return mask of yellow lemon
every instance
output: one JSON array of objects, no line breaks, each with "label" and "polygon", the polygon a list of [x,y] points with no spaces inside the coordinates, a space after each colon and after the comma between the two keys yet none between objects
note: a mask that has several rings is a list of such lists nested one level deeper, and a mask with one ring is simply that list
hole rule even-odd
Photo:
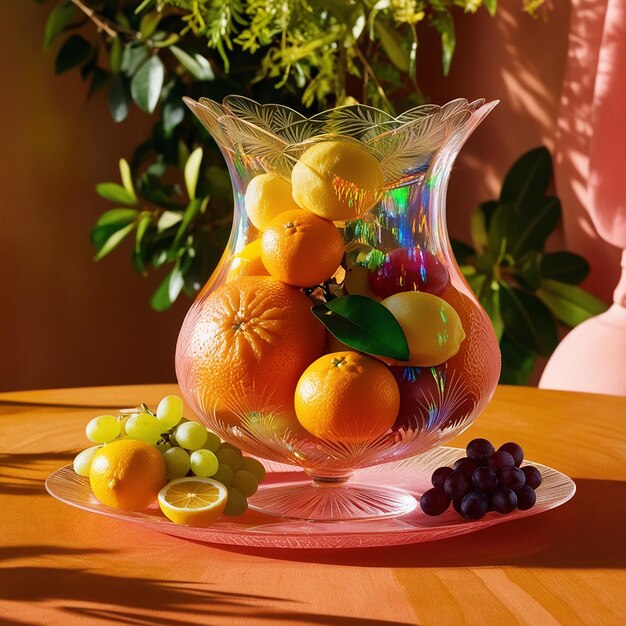
[{"label": "yellow lemon", "polygon": [[258,239],[246,245],[239,253],[232,257],[230,269],[225,282],[229,282],[241,276],[269,276],[269,273],[263,264],[261,257],[261,239]]},{"label": "yellow lemon", "polygon": [[158,492],[158,503],[165,516],[176,524],[199,527],[206,527],[214,523],[222,514],[226,505],[228,494],[226,487],[221,483],[210,478],[190,477],[184,477],[171,481]]},{"label": "yellow lemon", "polygon": [[292,170],[292,195],[298,205],[328,220],[337,221],[353,219],[369,211],[380,198],[384,182],[381,169],[376,158],[358,143],[345,141],[328,141],[318,143],[306,150]]},{"label": "yellow lemon", "polygon": [[459,315],[453,307],[441,298],[425,292],[401,292],[388,297],[381,302],[394,316],[404,332],[409,346],[410,358],[408,363],[404,362],[400,364],[424,367],[436,366],[446,361],[459,351],[461,343],[466,336]]},{"label": "yellow lemon", "polygon": [[137,510],[144,509],[156,500],[159,490],[167,483],[167,474],[165,462],[161,453],[153,446],[147,443],[130,439],[125,439],[112,442],[104,446],[94,455],[89,472],[90,485],[94,495],[103,504],[123,510]]},{"label": "yellow lemon", "polygon": [[373,295],[369,286],[369,271],[364,266],[355,266],[346,272],[344,286],[348,294],[353,295],[363,295],[372,297]]},{"label": "yellow lemon", "polygon": [[270,221],[282,212],[299,208],[293,200],[291,185],[288,181],[273,173],[269,173],[256,176],[250,182],[246,190],[245,199],[245,207],[248,217],[254,226],[261,231],[265,230]]}]

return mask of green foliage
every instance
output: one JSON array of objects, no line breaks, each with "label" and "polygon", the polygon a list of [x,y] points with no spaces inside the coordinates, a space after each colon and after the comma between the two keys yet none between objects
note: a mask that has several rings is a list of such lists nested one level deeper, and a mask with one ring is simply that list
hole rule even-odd
[{"label": "green foliage", "polygon": [[482,203],[470,218],[473,246],[453,241],[453,250],[467,280],[491,318],[500,342],[503,362],[501,383],[526,384],[532,372],[536,356],[549,356],[558,343],[558,323],[571,327],[607,309],[603,303],[577,286],[588,275],[589,267],[583,258],[571,252],[544,252],[546,241],[560,220],[561,210],[558,198],[546,194],[552,175],[551,155],[543,146],[528,152],[518,159],[505,177],[499,199]]}]

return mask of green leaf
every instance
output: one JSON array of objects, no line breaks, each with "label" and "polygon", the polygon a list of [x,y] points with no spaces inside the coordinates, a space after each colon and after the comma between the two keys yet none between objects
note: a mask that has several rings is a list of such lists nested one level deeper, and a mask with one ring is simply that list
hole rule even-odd
[{"label": "green leaf", "polygon": [[500,281],[500,307],[506,335],[517,344],[540,356],[549,356],[558,343],[557,327],[554,317],[549,309],[536,297],[520,289],[511,287],[506,282]]},{"label": "green leaf", "polygon": [[55,70],[56,74],[60,74],[82,64],[88,60],[93,51],[91,44],[80,35],[73,35],[68,38],[60,49],[56,58],[55,65]]},{"label": "green leaf", "polygon": [[169,48],[180,63],[193,77],[200,81],[211,81],[215,79],[215,75],[209,62],[206,58],[195,52],[192,56],[177,46],[173,45]]},{"label": "green leaf", "polygon": [[516,275],[530,291],[535,291],[538,289],[541,282],[541,275],[540,266],[542,258],[542,254],[534,250],[530,251],[521,258],[516,268]]},{"label": "green leaf", "polygon": [[96,186],[96,192],[102,197],[112,202],[130,205],[136,204],[137,200],[134,194],[131,195],[124,187],[116,183],[101,183]]},{"label": "green leaf", "polygon": [[44,47],[48,49],[55,39],[65,28],[70,22],[76,13],[76,6],[66,1],[56,6],[51,12],[46,23],[44,33]]},{"label": "green leaf", "polygon": [[115,226],[119,228],[133,221],[139,213],[136,209],[126,208],[117,208],[109,210],[102,214],[96,223],[96,227],[107,226]]},{"label": "green leaf", "polygon": [[147,39],[151,37],[155,32],[163,16],[163,13],[155,12],[153,13],[149,13],[143,16],[140,23],[140,33],[143,40]]},{"label": "green leaf", "polygon": [[163,85],[165,73],[165,69],[161,61],[158,56],[151,56],[138,70],[133,77],[131,83],[131,95],[136,104],[143,110],[148,113],[152,113],[157,106]]},{"label": "green leaf", "polygon": [[122,63],[123,48],[121,38],[117,35],[111,42],[109,54],[109,60],[112,73],[116,75],[120,72]]},{"label": "green leaf", "polygon": [[545,254],[542,259],[540,269],[543,277],[557,280],[565,283],[576,284],[580,282],[586,278],[589,272],[589,265],[584,258],[576,254],[565,251],[556,252]]},{"label": "green leaf", "polygon": [[174,129],[183,121],[185,114],[185,108],[182,101],[168,101],[163,106],[162,110],[163,124],[163,128],[166,136],[170,137]]},{"label": "green leaf", "polygon": [[389,60],[402,72],[409,72],[411,60],[410,57],[410,51],[403,48],[401,44],[397,32],[388,28],[386,24],[378,20],[374,26],[375,33],[379,40]]},{"label": "green leaf", "polygon": [[120,174],[124,189],[133,197],[135,202],[137,202],[137,197],[134,188],[131,170],[129,164],[123,157],[119,162],[119,166]]},{"label": "green leaf", "polygon": [[503,183],[499,200],[504,203],[509,203],[523,214],[544,196],[552,176],[552,161],[550,153],[545,147],[541,146],[526,153],[516,161],[507,174]]},{"label": "green leaf", "polygon": [[407,340],[398,322],[388,309],[372,298],[358,295],[348,295],[325,303],[313,306],[312,310],[314,314],[336,338],[352,348],[374,355],[387,357],[403,361],[409,361],[409,350]]},{"label": "green leaf", "polygon": [[153,309],[162,312],[170,308],[173,303],[180,293],[184,284],[184,280],[178,263],[177,263],[160,284],[152,296],[150,301]]},{"label": "green leaf", "polygon": [[129,44],[124,48],[121,65],[121,70],[127,77],[132,77],[145,62],[149,55],[148,49],[144,44],[137,45]]},{"label": "green leaf", "polygon": [[130,102],[129,97],[124,85],[122,77],[118,74],[113,76],[109,84],[108,101],[109,109],[112,117],[115,122],[118,123],[122,122],[128,116]]},{"label": "green leaf", "polygon": [[497,9],[497,0],[483,0],[484,5],[487,10],[492,17],[495,16]]},{"label": "green leaf", "polygon": [[431,17],[430,22],[440,34],[442,47],[442,62],[444,75],[447,76],[449,72],[452,58],[456,44],[454,25],[453,19],[449,11],[441,5],[442,10],[438,11]]},{"label": "green leaf", "polygon": [[476,251],[481,255],[487,247],[488,240],[486,220],[484,213],[479,206],[478,208],[474,210],[470,217],[470,230],[472,242]]},{"label": "green leaf", "polygon": [[202,148],[198,147],[190,155],[185,165],[184,172],[184,177],[187,191],[190,199],[193,200],[195,197],[196,190],[200,169],[201,163],[203,156],[203,152]]},{"label": "green leaf", "polygon": [[531,250],[542,251],[545,245],[546,240],[559,223],[561,216],[561,205],[558,197],[543,197],[537,204],[537,208],[515,220],[518,227],[517,236],[513,239],[514,243],[511,248],[510,251],[513,256],[518,257]]},{"label": "green leaf", "polygon": [[504,330],[504,324],[501,313],[500,300],[500,291],[499,286],[495,283],[496,288],[493,288],[491,282],[485,282],[480,292],[479,300],[491,320],[495,333],[499,342],[502,338]]},{"label": "green leaf", "polygon": [[144,236],[148,228],[152,222],[152,216],[149,214],[144,214],[138,222],[136,235],[135,246],[135,252],[138,254],[141,248]]},{"label": "green leaf", "polygon": [[198,214],[203,213],[209,201],[209,197],[202,198],[196,198],[190,202],[185,211],[174,240],[170,249],[170,254],[174,254],[176,251],[191,222],[196,218]]},{"label": "green leaf", "polygon": [[[97,253],[93,260],[97,261],[109,254],[113,249],[119,245],[122,241],[136,226],[134,218],[129,222],[122,219],[114,222],[111,216],[109,223],[99,223],[92,229],[91,236],[92,242],[96,248]],[[125,211],[124,209],[114,210],[115,211]],[[101,219],[107,216],[104,214]]]},{"label": "green leaf", "polygon": [[159,232],[161,232],[178,224],[183,219],[183,215],[181,213],[165,210],[161,215],[157,223],[157,228]]},{"label": "green leaf", "polygon": [[551,279],[544,279],[537,295],[560,321],[569,326],[573,327],[596,315],[606,312],[607,307],[602,301],[578,287]]},{"label": "green leaf", "polygon": [[514,343],[504,336],[501,341],[500,346],[502,361],[502,366],[499,384],[527,385],[534,369],[536,358],[532,353]]}]

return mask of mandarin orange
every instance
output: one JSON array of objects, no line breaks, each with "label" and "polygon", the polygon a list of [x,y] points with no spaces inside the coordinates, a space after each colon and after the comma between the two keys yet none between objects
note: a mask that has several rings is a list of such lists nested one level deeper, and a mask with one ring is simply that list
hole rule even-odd
[{"label": "mandarin orange", "polygon": [[261,239],[256,240],[247,244],[241,251],[232,257],[230,269],[226,279],[228,283],[239,277],[248,276],[268,276],[269,273],[263,264],[261,257]]},{"label": "mandarin orange", "polygon": [[272,276],[287,284],[300,287],[308,287],[324,282],[334,274],[341,262],[344,252],[344,244],[340,231],[333,223],[304,210],[293,210],[281,214],[270,222],[261,239],[261,255],[263,263]]},{"label": "mandarin orange", "polygon": [[242,416],[254,411],[280,412],[293,407],[293,394],[300,375],[308,365],[323,353],[325,344],[324,329],[311,312],[311,302],[303,293],[271,277],[250,277],[238,279],[219,288],[199,303],[194,325],[184,346],[178,346],[188,355],[185,375],[203,411],[208,414],[215,413],[227,422],[232,424],[232,416]]},{"label": "mandarin orange", "polygon": [[305,370],[298,383],[295,394],[295,408],[298,421],[311,434],[321,439],[338,443],[350,443],[369,442],[386,433],[394,423],[399,410],[400,400],[398,386],[388,367],[373,358],[353,351],[340,351],[320,357]]}]

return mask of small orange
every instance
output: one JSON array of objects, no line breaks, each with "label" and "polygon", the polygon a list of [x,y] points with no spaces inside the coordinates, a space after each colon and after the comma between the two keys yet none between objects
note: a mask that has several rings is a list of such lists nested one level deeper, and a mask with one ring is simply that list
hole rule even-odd
[{"label": "small orange", "polygon": [[161,453],[153,445],[132,439],[124,439],[115,441],[104,446],[96,453],[92,461],[89,476],[91,488],[96,498],[105,505],[124,510],[142,510],[155,501],[160,490],[167,482],[166,464]]},{"label": "small orange", "polygon": [[379,361],[363,354],[350,351],[341,351],[322,356],[309,366],[300,377],[295,394],[295,409],[298,420],[305,429],[318,438],[336,443],[349,443],[368,442],[386,433],[394,423],[399,410],[400,400],[398,385],[389,369]]},{"label": "small orange", "polygon": [[270,222],[261,239],[261,254],[263,263],[272,276],[287,284],[300,287],[308,287],[324,282],[334,274],[341,262],[344,252],[344,245],[341,233],[333,223],[304,210],[292,210],[281,214]]},{"label": "small orange", "polygon": [[177,350],[185,353],[184,376],[188,387],[192,389],[204,413],[215,415],[231,425],[236,415],[243,416],[253,411],[281,411],[293,406],[293,394],[300,375],[309,364],[323,353],[325,341],[324,329],[311,311],[311,302],[302,292],[271,277],[250,276],[237,279],[219,288],[195,305],[194,320],[186,336],[184,326]]},{"label": "small orange", "polygon": [[261,257],[261,240],[258,239],[246,245],[239,253],[232,256],[231,266],[226,280],[229,282],[239,277],[246,276],[268,276],[269,273],[263,264]]}]

